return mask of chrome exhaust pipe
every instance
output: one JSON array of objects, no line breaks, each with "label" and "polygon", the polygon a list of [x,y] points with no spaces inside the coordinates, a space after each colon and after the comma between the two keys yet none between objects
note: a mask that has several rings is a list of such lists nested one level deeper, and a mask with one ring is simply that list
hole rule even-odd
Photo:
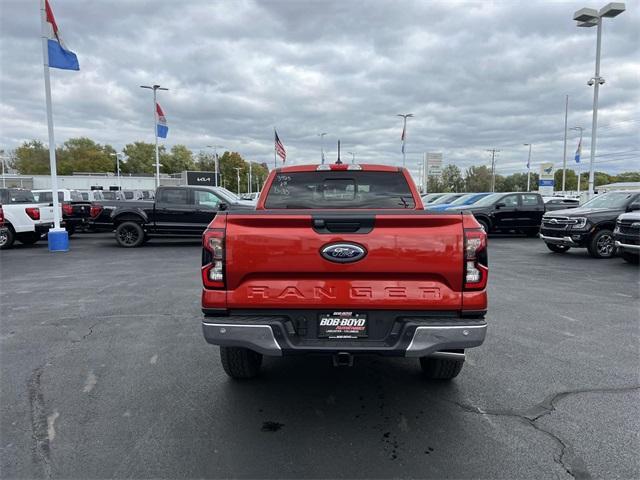
[{"label": "chrome exhaust pipe", "polygon": [[465,353],[451,352],[442,351],[438,351],[433,353],[428,357],[434,358],[438,358],[456,360],[465,360]]}]

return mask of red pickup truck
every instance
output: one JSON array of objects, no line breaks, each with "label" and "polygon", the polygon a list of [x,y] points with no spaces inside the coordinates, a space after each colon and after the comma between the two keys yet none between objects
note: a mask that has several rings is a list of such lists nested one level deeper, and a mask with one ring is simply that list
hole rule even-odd
[{"label": "red pickup truck", "polygon": [[254,210],[220,212],[203,234],[202,279],[203,332],[207,342],[220,346],[222,366],[232,378],[251,378],[259,372],[263,355],[331,354],[335,365],[352,365],[354,355],[366,354],[417,357],[427,378],[451,379],[461,371],[467,348],[478,346],[484,341],[487,325],[484,319],[487,308],[487,242],[485,232],[469,213],[433,213],[424,210],[419,194],[407,169],[381,165],[325,164],[285,167],[271,171]]}]

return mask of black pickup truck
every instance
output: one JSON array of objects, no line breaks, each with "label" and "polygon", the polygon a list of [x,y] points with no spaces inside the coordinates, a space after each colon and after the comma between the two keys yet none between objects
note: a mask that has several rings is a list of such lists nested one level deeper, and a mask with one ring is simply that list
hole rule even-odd
[{"label": "black pickup truck", "polygon": [[470,205],[447,209],[445,213],[452,213],[466,211],[471,212],[487,233],[499,231],[518,231],[524,233],[528,236],[534,237],[538,234],[545,208],[542,197],[538,193],[528,192],[512,192],[508,193],[496,193],[489,195]]},{"label": "black pickup truck", "polygon": [[571,248],[587,248],[590,255],[595,258],[610,258],[615,256],[616,250],[614,232],[617,217],[623,213],[640,210],[640,192],[634,191],[614,191],[600,194],[578,208],[550,212],[544,215],[540,232],[540,237],[551,251],[557,253],[567,252]]},{"label": "black pickup truck", "polygon": [[231,204],[216,192],[214,188],[203,186],[167,186],[157,188],[155,200],[149,201],[104,202],[102,213],[90,222],[90,227],[96,231],[115,231],[115,238],[118,245],[129,248],[141,246],[152,236],[178,237],[200,237],[219,210],[254,209],[253,205]]}]

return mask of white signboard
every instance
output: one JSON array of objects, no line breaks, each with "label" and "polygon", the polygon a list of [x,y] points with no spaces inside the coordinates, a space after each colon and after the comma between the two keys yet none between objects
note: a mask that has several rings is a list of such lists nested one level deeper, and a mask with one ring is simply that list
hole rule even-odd
[{"label": "white signboard", "polygon": [[545,162],[540,164],[539,183],[539,193],[543,196],[552,196],[554,192],[554,181],[555,175],[554,168],[554,164],[549,162]]},{"label": "white signboard", "polygon": [[427,154],[427,171],[429,176],[440,176],[442,173],[442,163],[443,157],[442,153],[438,152],[431,152]]}]

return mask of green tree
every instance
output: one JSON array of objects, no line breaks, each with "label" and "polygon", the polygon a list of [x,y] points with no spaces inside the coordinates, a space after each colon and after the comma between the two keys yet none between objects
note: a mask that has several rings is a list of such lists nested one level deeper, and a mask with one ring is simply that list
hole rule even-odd
[{"label": "green tree", "polygon": [[115,156],[110,155],[116,151],[109,145],[103,146],[86,137],[72,138],[66,141],[61,148],[57,150],[58,173],[65,175],[69,175],[75,172],[115,172],[116,168]]},{"label": "green tree", "polygon": [[195,163],[196,168],[200,171],[206,171],[215,172],[215,157],[213,153],[205,152],[199,152],[196,158]]},{"label": "green tree", "polygon": [[451,192],[460,192],[464,191],[465,184],[460,168],[455,165],[450,164],[445,167],[442,172],[441,181],[444,191]]},{"label": "green tree", "polygon": [[445,192],[445,186],[440,176],[430,175],[427,180],[427,193],[436,193]]},{"label": "green tree", "polygon": [[35,139],[24,143],[15,150],[15,155],[14,166],[19,173],[25,175],[45,175],[50,174],[49,153],[48,148],[41,142]]},{"label": "green tree", "polygon": [[[123,151],[127,158],[126,163],[121,163],[121,172],[133,174],[140,173],[155,173],[154,163],[155,165],[155,148],[154,144],[143,142],[133,142],[135,143],[125,145]],[[160,155],[164,154],[164,146],[159,146],[159,153]]]},{"label": "green tree", "polygon": [[483,165],[481,166],[473,166],[468,168],[465,173],[465,188],[467,192],[487,192],[491,191],[491,172],[489,168]]},{"label": "green tree", "polygon": [[188,170],[193,170],[195,166],[192,153],[185,145],[174,145],[171,149],[169,153],[163,153],[161,157],[161,171],[168,174],[177,173]]}]

